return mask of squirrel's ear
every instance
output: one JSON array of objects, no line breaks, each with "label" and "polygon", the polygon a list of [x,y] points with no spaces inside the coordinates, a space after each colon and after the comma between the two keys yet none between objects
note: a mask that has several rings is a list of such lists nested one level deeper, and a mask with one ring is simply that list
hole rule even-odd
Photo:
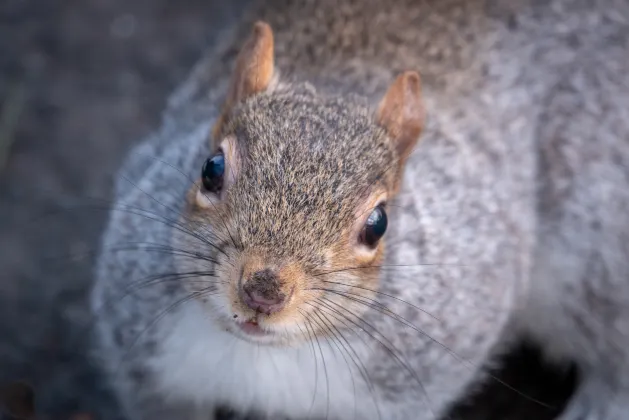
[{"label": "squirrel's ear", "polygon": [[237,57],[235,70],[232,79],[229,94],[228,92],[227,102],[233,104],[263,91],[267,89],[272,79],[274,71],[274,42],[272,29],[267,23],[259,21],[254,24],[252,33]]},{"label": "squirrel's ear", "polygon": [[381,100],[376,113],[376,122],[385,129],[394,142],[402,165],[412,151],[418,141],[424,125],[425,111],[421,95],[421,83],[419,73],[412,71],[407,71],[398,76]]},{"label": "squirrel's ear", "polygon": [[252,33],[237,57],[235,67],[222,113],[215,126],[213,132],[215,140],[220,133],[222,125],[229,117],[231,110],[235,104],[267,89],[271,82],[274,74],[274,42],[272,29],[267,23],[259,21],[254,24]]}]

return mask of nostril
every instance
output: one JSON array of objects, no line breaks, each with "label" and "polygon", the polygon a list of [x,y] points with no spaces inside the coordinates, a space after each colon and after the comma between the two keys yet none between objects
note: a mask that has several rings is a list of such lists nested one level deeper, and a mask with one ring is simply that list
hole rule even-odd
[{"label": "nostril", "polygon": [[286,294],[282,290],[281,284],[276,274],[267,269],[252,274],[242,287],[240,291],[242,301],[250,308],[258,312],[270,314],[280,311],[285,305],[287,298]]},{"label": "nostril", "polygon": [[254,290],[249,291],[245,290],[243,296],[244,303],[250,308],[258,312],[264,313],[268,315],[278,312],[283,308],[285,301],[285,294],[279,294],[273,297],[266,297]]},{"label": "nostril", "polygon": [[253,302],[260,305],[274,305],[281,304],[284,299],[284,294],[279,294],[275,296],[270,298],[266,297],[254,290],[254,291],[247,292],[248,295]]}]

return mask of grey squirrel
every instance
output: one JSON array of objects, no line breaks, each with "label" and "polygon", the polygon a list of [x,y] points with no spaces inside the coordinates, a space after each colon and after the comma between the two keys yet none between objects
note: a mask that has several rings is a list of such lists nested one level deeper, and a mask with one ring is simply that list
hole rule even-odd
[{"label": "grey squirrel", "polygon": [[97,355],[130,419],[210,419],[215,407],[225,405],[266,418],[439,419],[514,336],[536,340],[553,360],[576,360],[581,373],[579,387],[561,420],[626,420],[629,408],[629,3],[615,0],[473,1],[259,1],[235,29],[226,32],[172,97],[159,130],[131,152],[117,179],[115,203],[102,243],[91,302],[97,323]]}]

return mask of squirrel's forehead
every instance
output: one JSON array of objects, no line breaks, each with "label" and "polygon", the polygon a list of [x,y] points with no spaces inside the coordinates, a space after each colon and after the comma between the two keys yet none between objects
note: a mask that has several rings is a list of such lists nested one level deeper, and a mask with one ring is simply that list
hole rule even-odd
[{"label": "squirrel's forehead", "polygon": [[393,168],[394,154],[383,132],[374,122],[368,109],[361,105],[339,99],[324,100],[313,96],[297,97],[290,95],[286,97],[264,95],[246,105],[239,114],[233,127],[241,154],[241,175],[248,181],[241,186],[254,195],[264,194],[271,195],[279,193],[318,197],[317,202],[333,199],[337,200],[376,182],[378,177],[385,175],[387,168]]},{"label": "squirrel's forehead", "polygon": [[366,169],[390,164],[394,156],[391,148],[384,133],[361,108],[353,112],[347,109],[339,110],[335,104],[309,104],[302,106],[294,104],[293,108],[285,106],[283,112],[275,113],[267,108],[260,107],[261,112],[254,112],[247,118],[239,118],[239,123],[235,128],[236,138],[244,157],[255,161],[256,165],[271,164],[301,171],[303,165],[308,166],[316,162],[324,170],[327,166],[336,171],[340,167],[346,170],[353,167]]},{"label": "squirrel's forehead", "polygon": [[388,168],[393,168],[391,154],[385,149],[374,147],[365,147],[365,142],[352,148],[346,144],[332,145],[318,142],[310,139],[297,138],[287,142],[281,143],[274,147],[266,147],[252,148],[241,164],[241,176],[249,181],[245,185],[258,188],[264,186],[271,192],[282,191],[288,194],[307,194],[318,196],[332,197],[337,200],[340,195],[345,195],[374,183],[380,178],[384,178]]},{"label": "squirrel's forehead", "polygon": [[334,140],[340,143],[354,143],[367,141],[376,134],[377,129],[369,107],[357,100],[351,101],[344,98],[329,97],[325,98],[312,95],[272,94],[274,95],[262,95],[247,103],[239,110],[236,122],[236,130],[246,137],[248,142],[258,143],[263,140],[265,144],[276,142],[280,144],[297,140],[307,142],[313,146],[329,143]]}]

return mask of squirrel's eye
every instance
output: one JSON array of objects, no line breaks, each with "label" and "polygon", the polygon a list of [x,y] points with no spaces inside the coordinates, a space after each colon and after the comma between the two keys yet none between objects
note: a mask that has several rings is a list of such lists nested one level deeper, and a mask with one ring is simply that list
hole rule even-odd
[{"label": "squirrel's eye", "polygon": [[374,247],[382,237],[386,230],[388,221],[384,207],[380,204],[370,214],[361,233],[360,238],[361,242],[370,247]]},{"label": "squirrel's eye", "polygon": [[225,159],[223,153],[221,152],[206,160],[203,166],[201,175],[204,188],[209,191],[215,193],[220,191],[223,185],[223,178],[225,170]]}]

